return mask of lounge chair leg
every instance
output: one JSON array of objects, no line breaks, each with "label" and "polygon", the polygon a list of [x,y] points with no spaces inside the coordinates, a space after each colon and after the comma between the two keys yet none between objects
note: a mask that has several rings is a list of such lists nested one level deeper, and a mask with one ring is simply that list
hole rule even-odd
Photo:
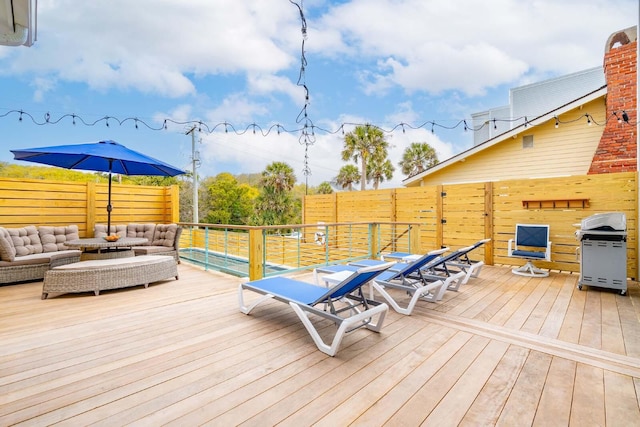
[{"label": "lounge chair leg", "polygon": [[477,278],[479,275],[484,264],[484,261],[479,261],[470,265],[468,268],[467,274],[461,284],[463,285],[467,283],[470,279],[471,278]]},{"label": "lounge chair leg", "polygon": [[463,278],[468,274],[463,271],[461,271],[451,276],[445,280],[446,290],[458,291],[461,284],[464,283]]},{"label": "lounge chair leg", "polygon": [[[309,318],[308,314],[297,304],[293,302],[289,302],[289,304],[300,319],[315,343],[318,349],[329,356],[334,356],[338,349],[345,334],[350,330],[353,325],[360,323],[366,319],[371,318],[371,322],[366,327],[372,331],[379,332],[382,327],[388,307],[386,304],[380,304],[356,315],[348,318],[341,322],[330,346],[325,343],[320,336]],[[377,321],[373,321],[377,316]]]},{"label": "lounge chair leg", "polygon": [[484,261],[479,261],[477,262],[472,264],[470,270],[470,277],[476,278],[479,277],[483,265],[485,264]]},{"label": "lounge chair leg", "polygon": [[263,302],[273,297],[271,294],[262,295],[258,299],[248,306],[244,303],[243,291],[244,289],[241,283],[238,288],[238,296],[240,311],[243,313],[248,315],[254,308]]},{"label": "lounge chair leg", "polygon": [[[417,301],[422,298],[423,299],[432,302],[436,302],[437,296],[443,292],[446,289],[442,280],[438,280],[420,288],[419,288],[414,292],[410,301],[406,308],[402,308],[391,296],[386,290],[385,287],[374,281],[373,285],[375,288],[383,297],[392,308],[397,312],[404,315],[411,315]],[[428,294],[433,294],[432,298],[428,298]]]}]

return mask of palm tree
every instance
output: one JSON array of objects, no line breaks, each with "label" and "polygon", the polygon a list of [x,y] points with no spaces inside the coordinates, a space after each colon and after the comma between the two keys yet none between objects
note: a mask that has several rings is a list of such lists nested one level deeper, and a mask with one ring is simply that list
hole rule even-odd
[{"label": "palm tree", "polygon": [[346,134],[344,140],[344,148],[342,152],[342,160],[346,161],[353,159],[356,163],[360,162],[361,168],[361,190],[365,190],[366,184],[366,176],[367,164],[371,158],[379,158],[383,159],[387,157],[387,149],[389,145],[385,138],[383,133],[379,128],[369,125],[357,126],[353,131]]},{"label": "palm tree", "polygon": [[283,162],[273,162],[267,166],[261,175],[260,184],[264,187],[270,187],[276,192],[292,191],[296,181],[296,177],[292,168],[287,164]]},{"label": "palm tree", "polygon": [[337,184],[341,186],[343,189],[348,188],[349,191],[352,191],[354,183],[361,179],[361,175],[358,169],[355,165],[348,164],[344,166],[340,169],[339,173],[336,179]]},{"label": "palm tree", "polygon": [[287,224],[295,219],[295,202],[292,197],[292,193],[296,180],[293,169],[287,164],[283,162],[273,162],[267,166],[261,175],[260,182],[262,186],[260,193],[256,199],[255,204],[255,211],[251,222],[255,225],[264,225]]},{"label": "palm tree", "polygon": [[410,177],[418,174],[438,164],[437,154],[433,148],[426,142],[413,142],[410,146],[405,149],[402,159],[399,163],[399,165],[402,169],[402,173]]},{"label": "palm tree", "polygon": [[393,177],[393,173],[395,169],[390,160],[388,159],[371,158],[367,165],[367,180],[370,181],[372,180],[374,184],[374,190],[378,189],[380,183],[385,180],[389,180]]},{"label": "palm tree", "polygon": [[329,182],[325,181],[321,183],[320,183],[318,187],[317,188],[317,194],[331,194],[333,193],[333,189],[330,184]]}]

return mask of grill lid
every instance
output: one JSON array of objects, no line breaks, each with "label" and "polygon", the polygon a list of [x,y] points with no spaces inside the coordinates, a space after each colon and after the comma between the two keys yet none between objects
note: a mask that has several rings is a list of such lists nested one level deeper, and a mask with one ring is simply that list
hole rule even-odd
[{"label": "grill lid", "polygon": [[581,232],[590,231],[615,232],[626,232],[626,215],[621,212],[612,212],[608,213],[602,213],[593,215],[583,219],[581,222]]}]

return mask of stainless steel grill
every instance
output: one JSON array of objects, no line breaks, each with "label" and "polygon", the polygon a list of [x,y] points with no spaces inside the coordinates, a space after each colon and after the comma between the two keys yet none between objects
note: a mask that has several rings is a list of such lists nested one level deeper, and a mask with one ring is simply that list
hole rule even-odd
[{"label": "stainless steel grill", "polygon": [[626,217],[624,213],[616,212],[598,214],[582,219],[580,230],[576,231],[576,236],[580,242],[580,278],[578,284],[578,289],[585,285],[619,290],[621,295],[625,295],[627,291],[627,242]]}]

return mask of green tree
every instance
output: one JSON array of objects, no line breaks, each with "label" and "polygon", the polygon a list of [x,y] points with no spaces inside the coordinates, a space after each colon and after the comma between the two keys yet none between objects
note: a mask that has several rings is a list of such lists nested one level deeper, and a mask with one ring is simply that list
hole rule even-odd
[{"label": "green tree", "polygon": [[296,179],[293,169],[287,164],[283,162],[272,162],[262,173],[260,183],[262,187],[260,193],[256,199],[254,215],[252,221],[253,225],[279,225],[293,223],[296,219],[296,202],[292,194]]},{"label": "green tree", "polygon": [[399,163],[403,173],[409,177],[419,174],[439,163],[435,150],[426,142],[413,142],[404,151],[402,159]]},{"label": "green tree", "polygon": [[207,214],[204,222],[215,224],[245,225],[249,223],[249,219],[253,211],[253,204],[258,195],[258,190],[246,184],[239,184],[234,176],[229,173],[220,173],[212,180],[208,184],[206,188],[208,199]]},{"label": "green tree", "polygon": [[353,184],[361,179],[361,175],[358,169],[355,165],[348,164],[344,166],[340,169],[339,173],[336,178],[336,182],[344,189],[353,190]]},{"label": "green tree", "polygon": [[0,164],[0,176],[7,178],[28,179],[33,179],[59,181],[82,182],[107,182],[107,177],[95,172],[84,172],[57,167],[47,166],[31,166],[14,164],[2,162]]},{"label": "green tree", "polygon": [[385,138],[383,133],[379,128],[369,125],[357,126],[353,131],[346,134],[344,140],[344,148],[341,154],[344,161],[353,160],[361,165],[361,190],[365,190],[366,186],[366,174],[368,162],[373,158],[385,159],[388,154],[387,150],[389,145]]},{"label": "green tree", "polygon": [[371,158],[367,165],[367,181],[373,181],[373,186],[374,190],[378,190],[379,184],[385,180],[389,180],[393,177],[394,167],[389,159]]},{"label": "green tree", "polygon": [[325,181],[321,183],[320,183],[316,190],[318,195],[319,194],[331,194],[334,192],[329,182]]}]

